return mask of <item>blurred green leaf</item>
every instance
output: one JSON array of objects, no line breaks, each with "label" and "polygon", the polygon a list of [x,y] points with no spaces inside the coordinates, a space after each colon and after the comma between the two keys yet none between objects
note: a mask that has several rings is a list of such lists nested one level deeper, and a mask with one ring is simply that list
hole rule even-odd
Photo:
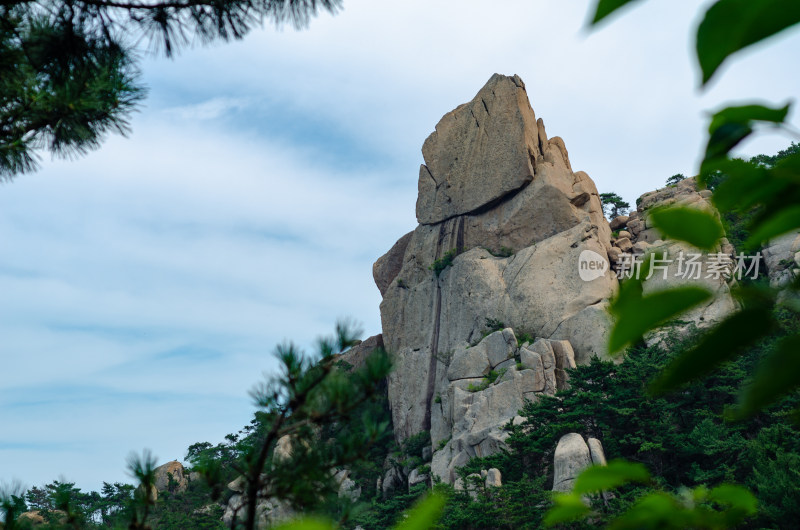
[{"label": "blurred green leaf", "polygon": [[428,495],[408,512],[406,514],[404,519],[395,526],[395,530],[426,530],[436,526],[443,512],[446,501],[446,496],[435,492]]},{"label": "blurred green leaf", "polygon": [[662,492],[656,492],[641,498],[626,512],[610,524],[607,528],[618,530],[624,529],[675,528],[681,528],[686,519],[685,514],[674,498]]},{"label": "blurred green leaf", "polygon": [[706,84],[725,60],[734,53],[800,22],[800,3],[795,0],[719,0],[707,10],[704,18],[697,30],[696,50],[702,73],[702,84]]},{"label": "blurred green leaf", "polygon": [[645,482],[649,481],[650,477],[649,473],[644,465],[623,460],[613,460],[608,462],[606,466],[592,466],[581,472],[576,481],[573,491],[577,494],[590,493],[613,489],[629,482]]},{"label": "blurred green leaf", "polygon": [[593,18],[590,25],[595,25],[620,8],[637,0],[598,0]]},{"label": "blurred green leaf", "polygon": [[609,340],[609,350],[614,353],[627,345],[640,340],[644,334],[669,320],[711,298],[712,293],[702,287],[685,286],[677,288],[655,292],[636,299],[621,288],[619,297],[612,303],[611,311],[617,316],[617,320],[611,332]]},{"label": "blurred green leaf", "polygon": [[728,505],[734,510],[742,513],[743,516],[755,515],[757,513],[758,503],[757,499],[746,489],[740,486],[729,484],[723,484],[709,491],[708,498],[715,502]]},{"label": "blurred green leaf", "polygon": [[581,497],[574,493],[568,493],[566,494],[558,494],[554,496],[554,506],[548,510],[543,520],[545,526],[552,526],[580,519],[590,512],[589,508]]},{"label": "blurred green leaf", "polygon": [[711,250],[718,244],[720,239],[724,234],[724,230],[719,219],[711,213],[694,208],[682,207],[654,208],[649,217],[655,227],[666,237],[687,242],[700,249]]},{"label": "blurred green leaf", "polygon": [[752,383],[744,389],[740,404],[730,412],[730,417],[735,420],[747,419],[761,410],[800,387],[800,336],[794,335],[785,338],[778,344],[777,348],[762,361],[757,369]]},{"label": "blurred green leaf", "polygon": [[790,155],[776,163],[773,168],[773,172],[776,177],[789,180],[796,185],[800,182],[800,152]]},{"label": "blurred green leaf", "polygon": [[709,127],[709,137],[704,158],[701,169],[702,174],[709,170],[707,163],[727,155],[736,145],[753,132],[754,122],[783,123],[789,111],[789,105],[779,108],[773,108],[758,104],[750,104],[746,105],[727,107],[713,114]]},{"label": "blurred green leaf", "polygon": [[650,385],[649,389],[652,394],[660,394],[673,390],[686,383],[702,378],[721,364],[741,354],[749,346],[765,335],[772,326],[772,316],[767,308],[760,306],[750,307],[730,316],[709,332],[705,333],[700,341],[696,346],[677,357],[668,364]]},{"label": "blurred green leaf", "polygon": [[319,518],[304,517],[304,518],[294,520],[278,525],[274,530],[332,530],[337,528],[337,525],[328,520]]},{"label": "blurred green leaf", "polygon": [[715,189],[712,198],[716,207],[722,211],[740,210],[747,210],[759,202],[779,191],[782,184],[771,179],[767,169],[741,159],[724,159],[713,164],[709,169],[719,171],[727,176]]},{"label": "blurred green leaf", "polygon": [[800,227],[800,205],[794,205],[775,212],[757,224],[747,240],[745,244],[749,246],[764,242]]}]

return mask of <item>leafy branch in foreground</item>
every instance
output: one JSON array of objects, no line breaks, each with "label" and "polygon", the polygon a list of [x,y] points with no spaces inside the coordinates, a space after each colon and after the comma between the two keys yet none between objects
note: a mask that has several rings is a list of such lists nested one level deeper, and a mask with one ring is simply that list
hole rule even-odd
[{"label": "leafy branch in foreground", "polygon": [[[697,181],[713,190],[712,202],[723,215],[736,212],[749,218],[744,249],[754,249],[775,237],[800,229],[800,152],[788,149],[785,157],[772,163],[749,162],[732,158],[731,151],[761,126],[781,127],[789,113],[789,105],[770,107],[757,102],[723,108],[711,115],[705,152]],[[772,329],[778,303],[799,298],[800,278],[782,292],[772,289],[740,289],[741,309],[710,330],[695,347],[673,360],[651,384],[651,391],[663,394],[707,375],[743,354],[749,346],[766,340]],[[789,0],[718,0],[707,8],[696,34],[696,53],[704,87],[730,56],[800,22],[800,3]],[[703,485],[676,495],[656,491],[641,498],[627,512],[612,522],[610,528],[730,528],[757,512],[755,497],[739,486],[723,485],[709,491]],[[702,292],[689,292],[682,286],[643,297],[640,281],[624,285],[610,308],[617,319],[610,336],[609,349],[616,352],[662,324],[666,315],[678,315],[694,307],[703,296]],[[727,414],[730,419],[744,420],[800,388],[800,334],[790,334],[760,360],[750,384],[740,392],[739,405]],[[714,249],[723,235],[721,223],[713,213],[682,207],[674,207],[652,212],[652,222],[665,236],[706,249]],[[551,525],[583,518],[590,512],[582,496],[619,485],[605,473],[606,484],[596,480],[595,488],[581,488],[597,471],[590,469],[580,476],[572,493],[557,497],[545,521]],[[591,24],[595,24],[634,0],[598,0]],[[669,301],[669,307],[651,307]],[[620,472],[616,479],[631,479]]]},{"label": "leafy branch in foreground", "polygon": [[[709,490],[704,486],[683,490],[677,494],[656,491],[641,497],[624,513],[612,521],[608,528],[617,529],[682,529],[686,528],[705,529],[733,528],[757,513],[757,502],[750,492],[739,486],[724,484]],[[643,465],[623,461],[610,461],[607,466],[591,466],[578,475],[572,492],[554,495],[554,506],[548,511],[544,521],[547,527],[582,519],[592,515],[592,511],[587,501],[593,497],[631,482],[649,482],[651,477]]]},{"label": "leafy branch in foreground", "polygon": [[5,530],[15,530],[18,526],[16,522],[18,516],[27,510],[26,504],[24,498],[24,488],[18,484],[0,486],[0,515],[5,524],[2,528]]},{"label": "leafy branch in foreground", "polygon": [[250,30],[268,20],[279,26],[288,22],[301,29],[322,9],[335,14],[342,0],[166,0],[149,2],[134,0],[8,0],[0,5],[0,181],[37,169],[37,151],[45,149],[58,157],[71,157],[98,148],[107,133],[113,132],[125,135],[129,130],[129,118],[146,94],[137,70],[138,52],[142,46],[172,57],[182,48],[197,42],[204,44],[243,38]]},{"label": "leafy branch in foreground", "polygon": [[[236,509],[232,526],[253,529],[257,525],[258,502],[270,499],[284,501],[297,511],[311,512],[338,488],[334,475],[337,469],[359,460],[388,428],[388,422],[377,420],[366,406],[372,400],[390,368],[389,356],[381,349],[377,350],[357,369],[348,372],[337,367],[338,355],[356,343],[352,327],[345,324],[338,324],[335,337],[319,339],[316,356],[304,356],[293,344],[278,346],[276,353],[280,366],[279,374],[271,377],[253,391],[252,395],[258,407],[256,431],[249,435],[241,453],[231,465],[242,476],[245,483],[243,503]],[[204,460],[202,451],[196,458],[195,468],[212,478],[219,475],[212,461]]]},{"label": "leafy branch in foreground", "polygon": [[[400,521],[393,526],[393,530],[427,530],[433,528],[441,517],[447,499],[445,495],[433,491],[417,502],[414,506],[401,516]],[[302,518],[278,526],[276,530],[334,530],[338,527],[326,519]]]},{"label": "leafy branch in foreground", "polygon": [[[800,151],[790,149],[779,159],[766,163],[761,160],[747,161],[734,158],[730,152],[762,126],[779,127],[786,121],[790,105],[771,107],[756,102],[723,108],[711,116],[704,156],[697,181],[713,190],[712,201],[721,213],[748,213],[748,237],[744,242],[745,249],[756,249],[771,239],[800,229]],[[795,299],[800,291],[800,278],[780,292],[776,289],[739,290],[742,309],[721,323],[686,356],[676,359],[654,383],[653,390],[659,392],[670,391],[717,368],[722,364],[741,354],[745,347],[766,337],[772,326],[772,311],[778,302],[787,300],[786,291],[793,291]],[[729,56],[800,22],[800,3],[783,0],[752,2],[745,0],[718,0],[707,9],[703,20],[697,30],[697,56],[705,84]],[[685,287],[662,291],[659,299],[642,297],[639,285],[622,286],[619,297],[611,306],[617,320],[611,334],[610,349],[615,352],[664,322],[664,314],[678,315],[694,307],[701,297],[699,293],[689,293]],[[800,369],[795,369],[799,337],[787,337],[783,344],[763,359],[755,372],[753,383],[741,393],[740,406],[731,414],[731,418],[744,419],[800,387]],[[704,249],[713,249],[724,234],[720,222],[713,213],[684,207],[671,207],[652,212],[653,225],[672,239],[684,241]],[[599,0],[592,24],[601,20],[631,0]],[[671,302],[668,308],[650,307],[665,300]],[[780,365],[786,368],[776,379]]]},{"label": "leafy branch in foreground", "polygon": [[128,462],[129,471],[133,477],[137,479],[139,485],[134,493],[131,516],[131,522],[129,526],[130,530],[151,530],[152,527],[147,524],[147,520],[150,513],[156,503],[157,495],[155,484],[155,474],[156,460],[150,452],[145,450],[141,458],[140,456],[133,454],[129,457]]}]

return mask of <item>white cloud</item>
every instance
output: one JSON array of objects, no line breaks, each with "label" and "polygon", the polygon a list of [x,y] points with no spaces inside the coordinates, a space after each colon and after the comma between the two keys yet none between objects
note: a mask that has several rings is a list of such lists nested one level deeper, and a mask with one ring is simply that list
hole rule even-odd
[{"label": "white cloud", "polygon": [[247,98],[217,97],[197,104],[175,107],[169,109],[164,113],[184,121],[191,121],[195,120],[199,121],[214,120],[224,115],[229,112],[233,111],[246,109],[252,105],[254,102]]}]

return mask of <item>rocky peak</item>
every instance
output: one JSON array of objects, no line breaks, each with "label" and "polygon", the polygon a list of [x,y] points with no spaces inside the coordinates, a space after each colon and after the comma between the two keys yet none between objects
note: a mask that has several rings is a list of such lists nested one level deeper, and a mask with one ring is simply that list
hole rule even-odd
[{"label": "rocky peak", "polygon": [[[501,425],[513,417],[525,399],[535,399],[538,392],[551,393],[566,382],[563,367],[588,361],[592,355],[604,356],[608,328],[607,301],[618,285],[610,270],[591,281],[580,280],[578,269],[579,255],[588,249],[604,257],[610,247],[610,232],[595,185],[584,172],[573,172],[564,142],[558,137],[548,139],[542,120],[535,117],[520,77],[494,75],[472,100],[445,115],[422,146],[425,162],[420,173],[416,229],[402,237],[373,267],[374,278],[383,296],[381,311],[384,344],[394,358],[396,368],[389,378],[388,391],[395,433],[398,441],[423,431],[431,431],[435,473],[451,481],[453,466],[476,454],[490,454],[502,445]],[[503,334],[486,336],[487,319],[506,324]],[[516,343],[515,335],[535,337],[527,349]]]},{"label": "rocky peak", "polygon": [[455,216],[473,212],[518,190],[532,181],[537,157],[541,155],[536,119],[527,99],[524,85],[518,76],[511,77],[495,74],[470,102],[462,105],[445,115],[436,126],[435,130],[424,142],[422,151],[425,162],[420,168],[419,189],[416,211],[420,224],[435,224]]},{"label": "rocky peak", "polygon": [[[675,254],[684,248],[676,242],[663,240],[648,221],[649,207],[677,203],[713,210],[706,191],[698,191],[692,179],[641,197],[639,210],[610,223],[605,219],[596,186],[586,173],[572,169],[563,139],[547,137],[543,121],[536,118],[521,78],[495,74],[471,101],[444,115],[424,144],[416,212],[419,226],[401,238],[372,268],[381,295],[382,339],[396,366],[387,381],[395,437],[400,441],[427,430],[432,441],[431,473],[449,483],[455,481],[455,469],[476,456],[485,456],[502,449],[506,435],[502,426],[514,418],[525,402],[568,387],[567,368],[589,363],[593,356],[605,357],[611,323],[607,307],[618,286],[617,274],[608,265],[660,246]],[[687,318],[700,326],[711,325],[735,308],[726,279],[704,281],[719,297]],[[562,469],[564,485],[590,459],[588,445],[577,435],[580,464]],[[586,255],[606,264],[593,274],[581,274],[580,265]],[[652,277],[644,285],[647,292],[675,284],[678,280]],[[729,244],[717,250],[730,253]]]}]

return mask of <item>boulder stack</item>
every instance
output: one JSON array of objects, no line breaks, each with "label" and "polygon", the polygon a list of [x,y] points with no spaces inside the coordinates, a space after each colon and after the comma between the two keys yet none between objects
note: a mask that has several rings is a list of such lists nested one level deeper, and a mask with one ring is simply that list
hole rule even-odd
[{"label": "boulder stack", "polygon": [[[534,398],[537,392],[555,392],[561,368],[555,363],[557,346],[552,347],[552,363],[546,346],[566,341],[574,363],[586,363],[594,355],[605,356],[609,321],[606,305],[618,286],[612,271],[590,281],[581,280],[578,273],[579,256],[586,249],[605,257],[610,247],[611,229],[604,217],[596,186],[584,172],[573,172],[563,139],[547,137],[543,121],[534,117],[522,79],[495,74],[471,101],[445,115],[423,145],[424,164],[420,168],[416,229],[402,237],[373,267],[376,284],[382,293],[381,314],[385,347],[394,356],[395,368],[390,377],[388,390],[396,438],[400,441],[421,431],[431,431],[434,451],[433,472],[452,482],[451,469],[468,457],[498,450],[500,425],[514,417],[525,399]],[[524,353],[534,366],[522,364],[523,352],[515,337],[528,335],[546,341]],[[503,323],[502,334],[486,336],[488,322]],[[486,385],[485,375],[497,378]],[[450,442],[438,447],[449,436]]]}]

